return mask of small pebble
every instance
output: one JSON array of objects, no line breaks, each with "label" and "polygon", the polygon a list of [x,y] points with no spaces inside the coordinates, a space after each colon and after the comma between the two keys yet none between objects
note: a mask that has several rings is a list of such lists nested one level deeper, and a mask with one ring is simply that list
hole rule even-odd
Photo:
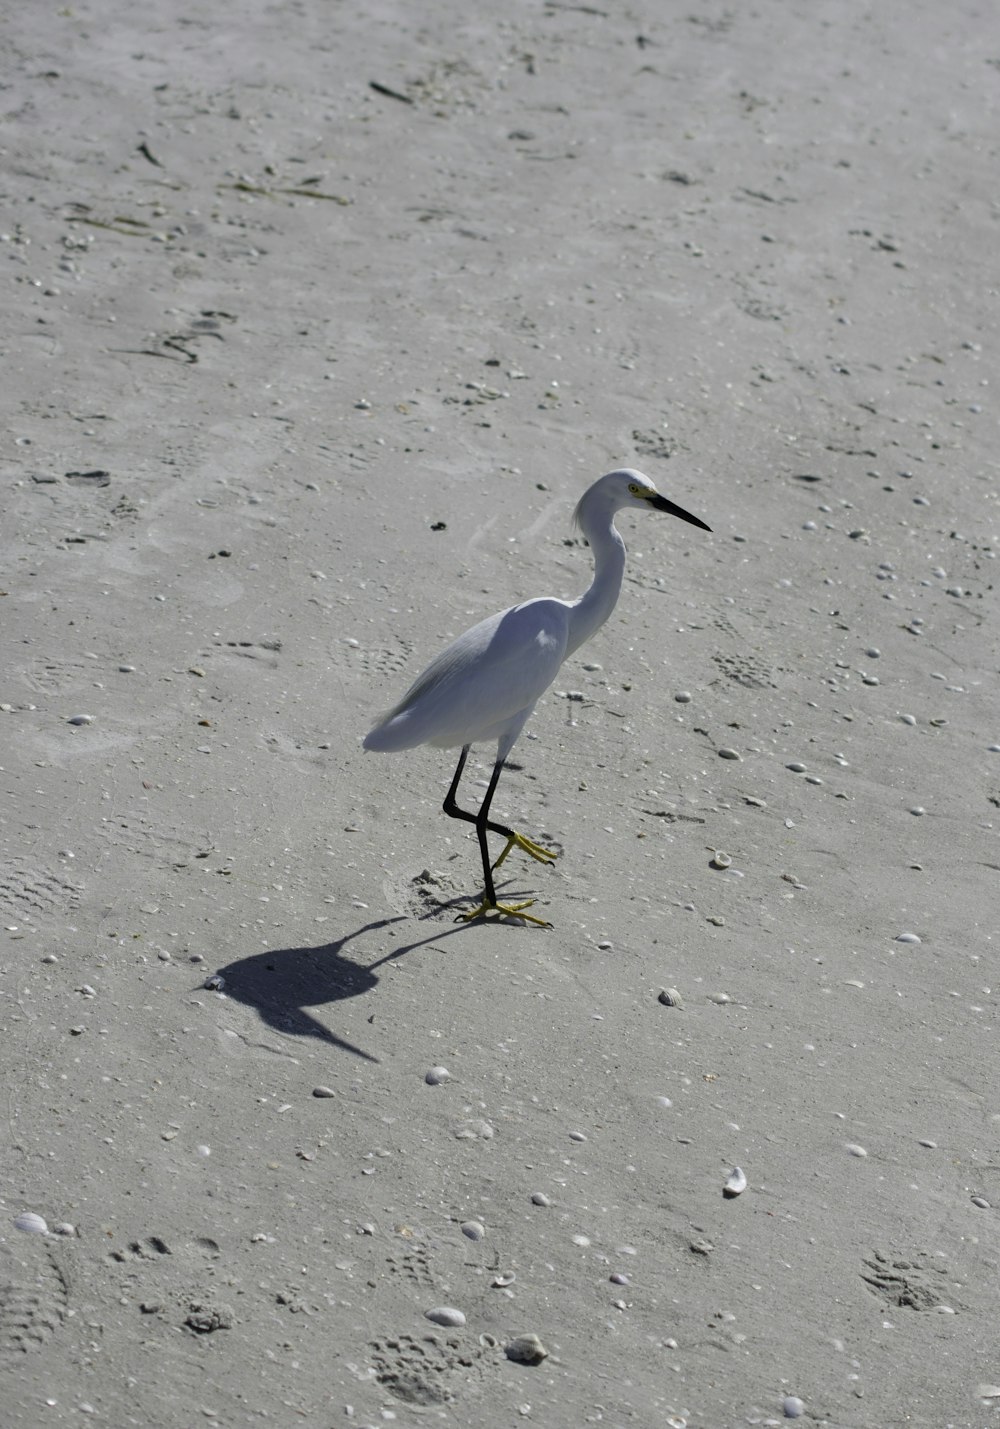
[{"label": "small pebble", "polygon": [[585,1134],[579,1131],[573,1131],[569,1133],[569,1138],[578,1142],[586,1142],[588,1138]]},{"label": "small pebble", "polygon": [[51,1228],[54,1234],[66,1237],[76,1237],[80,1234],[77,1229],[73,1224],[66,1222],[59,1222],[54,1224]]},{"label": "small pebble", "polygon": [[438,1325],[456,1328],[466,1326],[466,1317],[463,1312],[453,1307],[443,1306],[433,1308],[425,1312],[425,1318]]},{"label": "small pebble", "polygon": [[787,764],[785,768],[794,773],[804,773],[806,770],[806,765],[798,761],[794,761]]},{"label": "small pebble", "polygon": [[513,1362],[531,1365],[537,1365],[547,1358],[549,1353],[536,1334],[531,1334],[514,1337],[504,1347],[504,1354]]},{"label": "small pebble", "polygon": [[868,1153],[861,1145],[854,1143],[845,1143],[845,1150],[852,1156],[859,1158],[867,1158]]},{"label": "small pebble", "polygon": [[797,1418],[802,1417],[805,1412],[805,1406],[803,1400],[796,1396],[786,1396],[783,1402],[783,1413],[786,1418]]},{"label": "small pebble", "polygon": [[984,1197],[980,1195],[971,1196],[971,1203],[979,1208],[986,1209],[991,1208],[991,1203]]},{"label": "small pebble", "polygon": [[78,714],[68,718],[68,723],[75,726],[91,725],[94,721],[94,716],[87,714]]},{"label": "small pebble", "polygon": [[434,1066],[425,1075],[424,1079],[427,1084],[432,1086],[442,1084],[450,1079],[451,1075],[447,1068],[440,1066]]},{"label": "small pebble", "polygon": [[630,1276],[624,1273],[618,1272],[613,1272],[609,1278],[611,1283],[618,1285],[626,1286],[631,1283]]},{"label": "small pebble", "polygon": [[679,703],[689,703],[692,699],[691,693],[687,691],[678,691],[674,697],[675,701]]},{"label": "small pebble", "polygon": [[904,932],[897,935],[893,940],[903,944],[920,944],[922,940],[917,934],[910,932]]},{"label": "small pebble", "polygon": [[735,750],[729,747],[721,747],[717,752],[719,757],[727,760],[736,761],[741,761],[741,755]]},{"label": "small pebble", "polygon": [[551,1200],[545,1193],[537,1191],[531,1194],[531,1202],[538,1206],[547,1207],[551,1205]]}]

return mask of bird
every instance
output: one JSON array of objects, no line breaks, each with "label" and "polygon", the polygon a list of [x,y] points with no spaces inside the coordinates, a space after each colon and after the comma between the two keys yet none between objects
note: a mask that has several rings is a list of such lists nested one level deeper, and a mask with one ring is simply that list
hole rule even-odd
[{"label": "bird", "polygon": [[[506,760],[543,693],[550,687],[563,663],[604,625],[618,602],[625,570],[626,548],[614,521],[618,511],[628,508],[666,513],[709,532],[711,527],[661,494],[649,478],[633,468],[620,468],[603,475],[586,490],[575,509],[574,521],[591,547],[594,565],[593,580],[583,595],[572,601],[546,597],[529,599],[485,618],[456,638],[421,673],[395,706],[380,716],[362,742],[365,752],[395,753],[426,745],[436,748],[460,748],[460,758],[442,807],[447,816],[474,824],[482,859],[484,890],[481,902],[458,918],[467,921],[496,915],[514,917],[549,928],[550,922],[524,911],[535,902],[498,903],[493,875],[514,847],[543,864],[552,863],[557,853],[490,817],[490,807]],[[496,740],[496,756],[488,786],[477,814],[458,807],[458,788],[472,744]],[[508,840],[498,859],[491,863],[488,839],[490,831]]]}]

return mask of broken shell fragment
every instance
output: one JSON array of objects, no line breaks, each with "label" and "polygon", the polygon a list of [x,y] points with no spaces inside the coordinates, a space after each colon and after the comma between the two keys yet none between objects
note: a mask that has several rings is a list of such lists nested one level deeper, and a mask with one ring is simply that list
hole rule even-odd
[{"label": "broken shell fragment", "polygon": [[734,1167],[724,1183],[723,1194],[726,1198],[735,1198],[744,1192],[747,1187],[747,1178],[741,1167]]},{"label": "broken shell fragment", "polygon": [[529,1334],[515,1337],[505,1345],[504,1352],[508,1359],[518,1363],[537,1365],[547,1358],[549,1353],[536,1334]]}]

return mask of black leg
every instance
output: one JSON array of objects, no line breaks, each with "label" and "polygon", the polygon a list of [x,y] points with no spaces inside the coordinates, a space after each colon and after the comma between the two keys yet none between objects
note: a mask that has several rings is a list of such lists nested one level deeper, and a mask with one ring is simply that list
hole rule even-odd
[{"label": "black leg", "polygon": [[[553,851],[516,832],[504,823],[497,823],[486,817],[503,765],[503,760],[493,769],[493,777],[479,813],[468,813],[457,805],[456,798],[462,773],[469,757],[470,745],[464,745],[459,756],[459,763],[441,809],[452,819],[463,819],[476,825],[476,829],[489,829],[491,833],[501,833],[508,844],[492,867],[497,870],[515,846],[540,863],[551,863],[556,856]],[[480,835],[480,849],[483,849],[484,835]]]},{"label": "black leg", "polygon": [[[488,820],[489,808],[500,776],[504,767],[504,760],[498,760],[494,766],[493,772],[478,815],[475,822],[483,863],[486,898],[490,904],[496,904],[496,899],[488,845],[487,830],[499,828]],[[499,832],[508,833],[511,832],[500,828]]]},{"label": "black leg", "polygon": [[[490,781],[478,814],[474,815],[459,808],[456,801],[457,790],[468,757],[470,745],[462,748],[457,767],[443,805],[443,811],[451,817],[462,819],[475,825],[482,858],[485,890],[483,902],[471,912],[459,915],[460,920],[466,921],[485,916],[492,911],[515,916],[543,927],[551,926],[546,921],[524,912],[534,900],[510,905],[498,905],[492,871],[501,864],[515,845],[535,859],[547,863],[555,858],[555,854],[505,826],[489,820],[488,814],[498,781],[504,767],[504,760],[500,759],[495,763]],[[491,867],[487,831],[494,831],[507,838],[507,845],[494,865]]]},{"label": "black leg", "polygon": [[[444,812],[450,817],[463,820],[470,823],[478,824],[480,816],[461,809],[456,802],[457,789],[466,763],[470,747],[468,745],[462,748],[457,768],[450,787],[442,806]],[[486,828],[507,838],[514,838],[514,832],[508,827],[492,821],[487,821]],[[495,779],[490,790],[495,786]]]}]

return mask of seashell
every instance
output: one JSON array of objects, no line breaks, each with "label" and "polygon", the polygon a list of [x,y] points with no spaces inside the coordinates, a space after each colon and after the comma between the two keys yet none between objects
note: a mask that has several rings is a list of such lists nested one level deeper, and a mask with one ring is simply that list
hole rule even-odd
[{"label": "seashell", "polygon": [[49,1234],[49,1228],[44,1218],[33,1212],[25,1211],[18,1214],[13,1221],[14,1226],[21,1231],[46,1235]]},{"label": "seashell", "polygon": [[535,1333],[514,1337],[504,1347],[504,1351],[507,1358],[517,1363],[533,1365],[539,1364],[547,1357],[549,1353]]},{"label": "seashell", "polygon": [[732,862],[731,856],[720,850],[713,850],[709,865],[714,869],[720,870],[729,868]]},{"label": "seashell", "polygon": [[723,1187],[723,1195],[727,1198],[735,1198],[744,1192],[747,1187],[747,1179],[745,1174],[739,1166],[733,1168],[726,1180]]},{"label": "seashell", "polygon": [[663,1005],[680,1009],[683,1009],[683,1003],[680,993],[674,988],[663,988],[658,995],[658,1001]]},{"label": "seashell", "polygon": [[426,1318],[437,1325],[456,1328],[466,1326],[466,1315],[461,1311],[451,1306],[442,1306],[433,1308],[424,1312]]},{"label": "seashell", "polygon": [[447,1068],[440,1066],[436,1066],[428,1070],[424,1079],[427,1084],[433,1086],[442,1084],[450,1079],[451,1075]]},{"label": "seashell", "polygon": [[481,1222],[475,1221],[469,1221],[462,1224],[460,1227],[462,1234],[473,1241],[479,1241],[485,1238],[486,1232],[485,1228]]}]

